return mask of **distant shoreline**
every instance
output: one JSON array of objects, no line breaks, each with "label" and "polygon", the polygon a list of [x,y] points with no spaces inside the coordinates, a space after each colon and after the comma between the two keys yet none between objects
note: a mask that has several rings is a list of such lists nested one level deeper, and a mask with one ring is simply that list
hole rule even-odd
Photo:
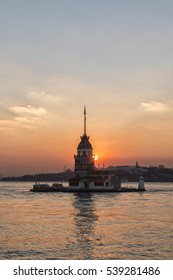
[{"label": "distant shoreline", "polygon": [[[161,182],[169,183],[173,182],[173,169],[171,168],[167,168],[161,165],[157,167],[153,166],[148,167],[138,166],[139,167],[133,166],[109,166],[103,170],[116,171],[117,175],[121,176],[121,179],[128,182],[138,182],[141,175],[144,177],[144,181],[147,182],[158,182],[163,183]],[[45,181],[54,182],[67,181],[71,178],[74,177],[74,173],[72,170],[68,169],[64,172],[54,173],[47,173],[35,174],[33,175],[29,174],[21,176],[14,176],[2,177],[0,181],[1,182],[9,181],[14,182],[34,182],[38,181],[47,182]]]},{"label": "distant shoreline", "polygon": [[[8,179],[10,180],[0,180],[0,182],[26,182],[30,183],[29,182],[33,183],[37,181],[33,180],[12,180]],[[145,179],[145,183],[173,183],[173,181],[146,181]],[[40,182],[55,182],[55,180],[37,180]],[[140,181],[138,180],[134,180],[132,181],[128,181],[127,184],[130,183],[136,183]],[[62,180],[60,181],[56,180],[56,182],[69,182],[66,180]],[[125,182],[121,182],[125,184],[127,183]]]}]

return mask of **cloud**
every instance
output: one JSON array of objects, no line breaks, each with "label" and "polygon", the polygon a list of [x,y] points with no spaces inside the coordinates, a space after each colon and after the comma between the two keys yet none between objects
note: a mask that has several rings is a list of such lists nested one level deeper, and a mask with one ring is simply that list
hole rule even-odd
[{"label": "cloud", "polygon": [[14,120],[18,122],[25,123],[36,123],[38,120],[38,118],[28,117],[15,117]]},{"label": "cloud", "polygon": [[38,100],[38,99],[43,101],[50,102],[57,102],[61,101],[62,98],[60,96],[54,95],[44,92],[46,91],[35,92],[37,91],[32,91],[28,93],[28,97],[34,99]]},{"label": "cloud", "polygon": [[12,123],[11,120],[0,120],[0,131],[9,131],[13,129]]},{"label": "cloud", "polygon": [[34,107],[30,105],[26,105],[28,106],[13,106],[9,108],[9,110],[17,114],[18,115],[28,115],[41,116],[46,114],[47,112],[44,108],[40,107]]},{"label": "cloud", "polygon": [[34,128],[38,127],[38,124],[42,122],[43,118],[40,118],[44,115],[48,113],[47,112],[43,107],[36,107],[29,105],[25,105],[27,106],[13,106],[8,108],[9,112],[11,112],[13,113],[9,119],[0,119],[0,131],[13,131],[17,129],[26,128]]},{"label": "cloud", "polygon": [[143,110],[145,112],[153,113],[157,113],[169,111],[169,106],[170,106],[169,104],[165,104],[160,102],[152,101],[151,101],[147,103],[142,102],[139,106],[139,108]]}]

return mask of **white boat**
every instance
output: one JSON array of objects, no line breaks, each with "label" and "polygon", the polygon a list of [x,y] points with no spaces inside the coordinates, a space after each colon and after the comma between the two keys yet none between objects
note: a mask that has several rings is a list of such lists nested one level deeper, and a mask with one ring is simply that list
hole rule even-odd
[{"label": "white boat", "polygon": [[33,191],[52,191],[59,190],[63,185],[59,183],[54,183],[50,186],[48,183],[44,183],[36,182],[33,186],[32,192]]}]

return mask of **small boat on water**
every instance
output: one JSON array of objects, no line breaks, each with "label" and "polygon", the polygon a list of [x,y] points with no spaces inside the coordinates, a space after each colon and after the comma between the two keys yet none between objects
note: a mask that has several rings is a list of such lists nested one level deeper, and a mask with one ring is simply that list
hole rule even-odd
[{"label": "small boat on water", "polygon": [[37,182],[33,185],[33,189],[31,189],[31,191],[36,192],[49,192],[54,191],[58,191],[64,186],[60,183],[53,183],[51,186],[47,183],[43,183]]}]

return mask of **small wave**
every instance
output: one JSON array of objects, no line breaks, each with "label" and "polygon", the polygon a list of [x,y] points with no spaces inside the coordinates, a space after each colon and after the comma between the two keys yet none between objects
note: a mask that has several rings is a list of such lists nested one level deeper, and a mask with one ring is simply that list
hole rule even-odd
[{"label": "small wave", "polygon": [[20,259],[22,258],[27,259],[28,257],[31,258],[38,258],[39,255],[42,255],[42,252],[37,251],[33,250],[25,250],[27,251],[21,250],[8,250],[10,251],[3,252],[2,251],[1,256],[0,258],[3,259]]},{"label": "small wave", "polygon": [[173,192],[173,189],[159,189],[157,190],[147,190],[147,192]]}]

